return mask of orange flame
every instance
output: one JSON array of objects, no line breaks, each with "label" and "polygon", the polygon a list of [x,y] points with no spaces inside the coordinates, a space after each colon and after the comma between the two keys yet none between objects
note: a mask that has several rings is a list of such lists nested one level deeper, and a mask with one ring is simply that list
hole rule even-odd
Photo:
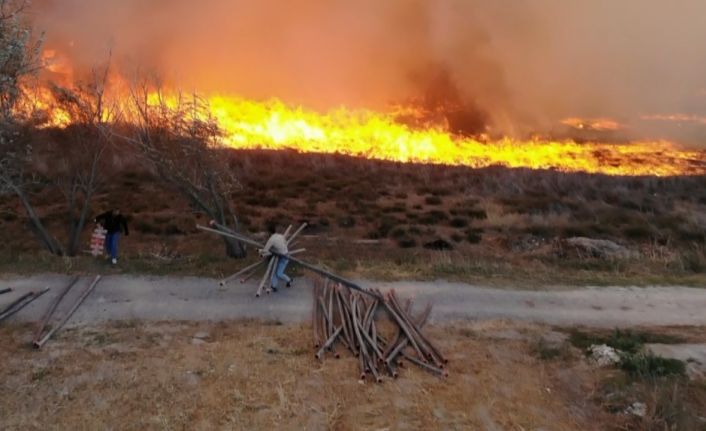
[{"label": "orange flame", "polygon": [[226,96],[215,96],[208,99],[212,115],[216,118],[224,133],[224,143],[234,148],[292,149],[303,152],[336,153],[382,160],[482,167],[497,165],[513,168],[552,169],[569,172],[583,172],[613,175],[653,175],[662,176],[706,174],[706,152],[682,150],[674,144],[666,141],[648,142],[635,142],[627,144],[583,143],[535,139],[522,141],[509,138],[490,140],[455,136],[439,126],[417,130],[396,121],[394,115],[368,111],[353,111],[341,109],[325,114],[308,111],[300,107],[290,107],[279,101],[259,102]]},{"label": "orange flame", "polygon": [[[497,165],[512,168],[551,169],[568,172],[580,172],[635,176],[648,175],[664,176],[687,175],[706,175],[706,151],[686,150],[666,141],[646,142],[635,142],[627,144],[591,143],[580,143],[570,140],[535,139],[523,140],[457,136],[450,132],[447,124],[421,124],[413,127],[400,120],[399,112],[413,117],[417,114],[415,106],[395,106],[391,112],[379,112],[341,108],[327,113],[320,113],[296,106],[290,106],[276,99],[261,102],[228,95],[213,95],[206,98],[209,115],[216,120],[223,132],[223,145],[241,149],[291,149],[301,152],[334,153],[380,160],[466,166],[478,168]],[[36,91],[34,105],[51,113],[45,126],[63,127],[71,123],[70,115],[56,106],[49,90],[41,88]],[[583,120],[572,118],[563,123],[575,128],[605,131],[621,129],[622,125],[610,119]],[[43,56],[52,66],[51,72],[56,76],[73,76],[72,67],[51,51],[46,51]],[[119,95],[119,105],[128,106],[129,93],[122,77],[112,73],[109,80],[112,93]],[[166,104],[176,104],[176,97],[167,97]]]}]

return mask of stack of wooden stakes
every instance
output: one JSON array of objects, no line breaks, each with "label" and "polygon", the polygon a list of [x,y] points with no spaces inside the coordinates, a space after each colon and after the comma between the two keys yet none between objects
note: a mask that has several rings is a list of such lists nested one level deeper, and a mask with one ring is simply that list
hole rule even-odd
[{"label": "stack of wooden stakes", "polygon": [[[326,352],[332,353],[336,358],[340,358],[340,350],[347,349],[358,358],[361,381],[370,373],[376,382],[381,382],[384,373],[394,378],[398,377],[398,369],[404,366],[405,360],[439,376],[449,377],[446,368],[447,360],[421,331],[431,312],[430,304],[416,317],[412,316],[410,299],[402,305],[392,289],[386,296],[378,290],[370,290],[365,293],[350,290],[323,277],[315,281],[313,295],[312,321],[314,344],[317,350],[315,355],[317,359],[322,360]],[[387,314],[395,332],[392,336],[384,335],[377,321],[379,316]]]}]

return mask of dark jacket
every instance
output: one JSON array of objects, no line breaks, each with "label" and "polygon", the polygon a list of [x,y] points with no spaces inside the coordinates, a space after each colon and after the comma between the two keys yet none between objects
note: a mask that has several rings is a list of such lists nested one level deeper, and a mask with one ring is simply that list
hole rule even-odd
[{"label": "dark jacket", "polygon": [[106,230],[110,233],[114,233],[123,231],[125,235],[129,235],[127,220],[122,214],[114,215],[111,210],[97,216],[95,220],[101,223]]}]

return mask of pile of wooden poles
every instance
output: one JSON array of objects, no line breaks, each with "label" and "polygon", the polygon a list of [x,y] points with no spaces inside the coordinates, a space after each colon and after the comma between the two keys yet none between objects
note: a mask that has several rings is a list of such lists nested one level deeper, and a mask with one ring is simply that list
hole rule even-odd
[{"label": "pile of wooden poles", "polygon": [[[317,350],[315,356],[321,361],[327,351],[340,358],[340,350],[348,350],[359,359],[360,379],[365,380],[367,373],[371,374],[375,381],[381,382],[384,373],[394,378],[398,377],[398,369],[404,367],[405,360],[439,376],[448,377],[446,368],[447,360],[423,333],[421,329],[427,321],[431,312],[431,304],[415,317],[411,315],[412,304],[409,299],[402,305],[393,289],[385,296],[379,290],[355,291],[321,277],[314,283],[312,316],[314,344]],[[384,334],[377,320],[384,315],[388,316],[394,332],[390,334]]]}]

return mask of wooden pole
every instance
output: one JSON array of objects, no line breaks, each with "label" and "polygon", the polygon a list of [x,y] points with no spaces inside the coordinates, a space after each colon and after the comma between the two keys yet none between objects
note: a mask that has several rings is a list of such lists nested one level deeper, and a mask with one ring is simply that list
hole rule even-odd
[{"label": "wooden pole", "polygon": [[308,225],[307,223],[303,223],[291,236],[292,237],[288,238],[287,243],[288,245],[292,243],[297,237]]},{"label": "wooden pole", "polygon": [[11,304],[0,312],[0,322],[10,317],[15,314],[45,293],[50,290],[47,286],[45,289],[39,292],[29,292]]},{"label": "wooden pole", "polygon": [[268,266],[258,287],[258,289],[256,293],[256,297],[260,297],[264,286],[267,281],[271,276],[271,272],[273,271],[273,267],[275,259],[273,255],[269,260]]},{"label": "wooden pole", "polygon": [[212,229],[204,226],[198,225],[196,227],[201,230],[209,232],[216,233],[220,235],[233,238],[251,246],[256,247],[261,249],[264,248],[264,245],[259,243],[258,242],[243,236],[233,233],[221,231],[222,230]]},{"label": "wooden pole", "polygon": [[50,339],[52,335],[64,326],[74,313],[93,290],[101,278],[101,275],[97,275],[94,279],[90,286],[84,291],[73,306],[60,322],[55,326],[40,340],[36,341],[33,343],[36,348],[40,348]]},{"label": "wooden pole", "polygon": [[76,283],[80,279],[76,275],[63,290],[55,299],[50,305],[43,317],[37,328],[37,330],[33,339],[33,343],[39,340],[49,320],[62,300],[69,291]]},{"label": "wooden pole", "polygon": [[223,286],[225,285],[232,280],[265,263],[267,261],[264,259],[260,261],[250,265],[242,269],[236,273],[220,281],[218,285]]}]

